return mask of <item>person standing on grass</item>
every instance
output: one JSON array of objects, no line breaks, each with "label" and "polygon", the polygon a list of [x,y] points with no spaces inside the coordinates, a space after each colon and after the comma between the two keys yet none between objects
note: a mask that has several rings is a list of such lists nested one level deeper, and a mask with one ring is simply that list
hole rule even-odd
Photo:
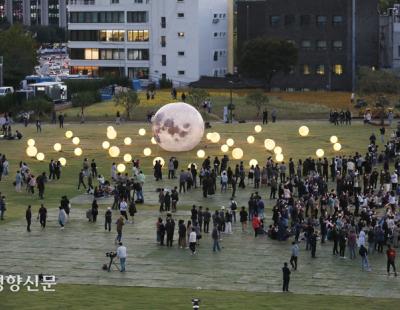
[{"label": "person standing on grass", "polygon": [[219,232],[217,228],[218,227],[214,225],[212,233],[213,245],[213,252],[220,251],[221,251],[220,244],[219,246],[219,241],[220,237]]},{"label": "person standing on grass", "polygon": [[120,212],[121,216],[126,217],[124,218],[128,221],[127,211],[128,207],[126,200],[125,199],[121,201],[119,205]]},{"label": "person standing on grass", "polygon": [[119,258],[120,262],[121,269],[120,272],[124,272],[126,271],[125,267],[127,254],[127,250],[125,246],[124,247],[122,242],[119,242],[119,247],[117,249],[117,257]]},{"label": "person standing on grass", "polygon": [[183,220],[179,220],[178,225],[178,233],[179,237],[178,242],[179,247],[182,249],[186,247],[186,227]]},{"label": "person standing on grass", "polygon": [[189,237],[189,247],[191,251],[191,255],[195,255],[196,253],[196,248],[197,238],[195,230],[194,226],[193,228],[192,226],[191,231]]},{"label": "person standing on grass", "polygon": [[4,220],[4,214],[6,210],[6,207],[5,196],[2,196],[0,191],[0,220]]},{"label": "person standing on grass", "polygon": [[248,214],[244,206],[242,206],[240,213],[239,213],[241,225],[242,225],[242,232],[248,231],[247,230],[247,224]]},{"label": "person standing on grass", "polygon": [[362,243],[359,250],[359,254],[361,258],[362,271],[367,270],[367,271],[371,271],[369,264],[368,257],[368,251]]},{"label": "person standing on grass", "polygon": [[204,233],[209,233],[209,225],[211,218],[211,214],[208,207],[207,207],[205,212],[204,213],[204,218],[203,216],[204,224]]},{"label": "person standing on grass", "polygon": [[16,174],[15,181],[15,188],[16,192],[21,192],[22,184],[22,175],[19,170],[18,170]]},{"label": "person standing on grass", "polygon": [[31,226],[32,213],[31,210],[31,205],[28,205],[26,212],[27,229],[28,232],[31,232],[30,226]]},{"label": "person standing on grass", "polygon": [[299,248],[298,244],[296,242],[292,242],[291,254],[290,263],[291,265],[293,270],[297,270],[297,264],[298,260]]},{"label": "person standing on grass", "polygon": [[111,207],[108,207],[106,212],[105,215],[105,230],[109,229],[108,230],[110,233],[111,229],[112,215]]},{"label": "person standing on grass", "polygon": [[284,267],[282,268],[283,278],[283,292],[288,292],[289,290],[290,275],[291,273],[290,268],[289,270],[288,265],[286,261],[284,264]]},{"label": "person standing on grass", "polygon": [[79,190],[81,185],[83,186],[86,191],[86,186],[84,182],[84,171],[82,170],[80,170],[78,177],[78,190]]},{"label": "person standing on grass", "polygon": [[46,226],[47,213],[47,209],[45,208],[43,204],[41,204],[41,207],[39,209],[37,219],[39,219],[40,224],[42,228],[42,230],[44,230]]},{"label": "person standing on grass", "polygon": [[387,269],[388,277],[390,274],[390,266],[392,266],[395,276],[397,276],[396,268],[395,263],[396,253],[395,249],[392,248],[390,244],[389,244],[386,252],[387,256]]}]

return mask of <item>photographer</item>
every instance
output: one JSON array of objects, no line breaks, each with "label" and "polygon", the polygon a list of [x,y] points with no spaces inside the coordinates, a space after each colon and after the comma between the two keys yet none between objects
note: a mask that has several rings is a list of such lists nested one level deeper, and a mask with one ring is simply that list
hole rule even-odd
[{"label": "photographer", "polygon": [[125,246],[123,246],[122,242],[119,242],[119,247],[117,249],[117,257],[119,258],[120,262],[121,269],[120,272],[125,272],[125,266],[127,254],[127,250]]}]

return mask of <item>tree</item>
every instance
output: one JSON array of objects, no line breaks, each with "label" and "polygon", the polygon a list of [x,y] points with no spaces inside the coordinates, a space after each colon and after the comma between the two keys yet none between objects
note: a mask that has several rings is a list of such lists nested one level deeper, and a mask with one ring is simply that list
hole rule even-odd
[{"label": "tree", "polygon": [[17,86],[22,79],[27,75],[32,74],[36,61],[36,53],[35,42],[30,33],[24,31],[20,25],[15,25],[4,31],[0,31],[0,56],[3,56],[3,72],[5,85]]},{"label": "tree", "polygon": [[376,107],[380,109],[379,116],[380,114],[380,122],[382,126],[384,124],[385,108],[390,104],[389,100],[385,96],[385,94],[397,94],[400,90],[400,82],[396,76],[392,72],[384,70],[373,70],[367,67],[363,67],[359,69],[358,80],[358,91],[360,95],[369,95],[373,97],[375,102]]},{"label": "tree", "polygon": [[189,90],[188,97],[188,102],[194,106],[199,110],[204,102],[209,96],[209,94],[206,90],[199,88],[192,88]]},{"label": "tree", "polygon": [[125,90],[118,93],[118,94],[114,96],[115,106],[120,106],[124,108],[125,110],[126,116],[129,121],[131,118],[132,112],[134,108],[140,104],[140,99],[138,96],[137,92],[136,92],[132,90]]},{"label": "tree", "polygon": [[26,111],[34,111],[36,118],[40,119],[41,116],[48,114],[52,111],[54,107],[54,103],[46,98],[44,97],[35,97],[35,98],[28,101],[24,104],[23,109]]},{"label": "tree", "polygon": [[394,4],[398,3],[398,0],[379,0],[379,9],[381,13],[385,13],[387,10],[387,9],[395,7],[394,6]]},{"label": "tree", "polygon": [[239,61],[240,66],[239,67],[240,72],[245,76],[258,79],[265,79],[269,88],[273,76],[279,72],[289,73],[293,66],[296,65],[298,57],[298,51],[294,45],[284,40],[271,40],[264,38],[256,38],[246,42],[242,49],[241,57]]},{"label": "tree", "polygon": [[71,96],[72,106],[75,107],[80,107],[81,109],[81,123],[84,123],[85,119],[84,118],[84,110],[86,107],[98,102],[102,99],[98,91],[83,91],[85,92],[80,92],[76,93]]},{"label": "tree", "polygon": [[265,94],[262,90],[255,90],[247,95],[246,99],[246,103],[249,105],[256,107],[257,111],[257,117],[260,115],[261,109],[265,107],[269,101],[268,97]]}]

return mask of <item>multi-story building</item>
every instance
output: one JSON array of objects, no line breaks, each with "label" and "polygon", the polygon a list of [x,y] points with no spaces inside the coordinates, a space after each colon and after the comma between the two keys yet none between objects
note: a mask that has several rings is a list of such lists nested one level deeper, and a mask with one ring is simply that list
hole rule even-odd
[{"label": "multi-story building", "polygon": [[88,74],[94,76],[103,76],[109,74],[124,76],[135,79],[144,79],[154,81],[164,78],[170,79],[176,84],[186,84],[197,80],[202,76],[224,76],[228,71],[228,58],[233,60],[232,49],[228,49],[228,38],[231,34],[228,30],[233,19],[232,2],[228,0],[70,0],[68,7],[69,17],[68,25],[69,35],[70,65],[71,73]]},{"label": "multi-story building", "polygon": [[400,67],[400,4],[398,4],[393,7],[395,8],[390,8],[386,13],[380,16],[380,66],[384,68],[399,69]]},{"label": "multi-story building", "polygon": [[275,75],[271,84],[272,88],[291,91],[296,90],[318,89],[339,90],[351,90],[355,88],[357,77],[357,68],[361,66],[378,67],[379,41],[379,15],[377,9],[378,0],[267,0],[263,1],[239,1],[237,9],[238,56],[240,59],[240,51],[246,41],[258,37],[287,40],[293,43],[298,49],[298,63],[289,74],[280,73]]},{"label": "multi-story building", "polygon": [[67,0],[0,0],[0,20],[7,19],[8,22],[12,24],[17,23],[21,23],[25,25],[53,25],[65,28],[67,24],[67,15],[66,4]]}]

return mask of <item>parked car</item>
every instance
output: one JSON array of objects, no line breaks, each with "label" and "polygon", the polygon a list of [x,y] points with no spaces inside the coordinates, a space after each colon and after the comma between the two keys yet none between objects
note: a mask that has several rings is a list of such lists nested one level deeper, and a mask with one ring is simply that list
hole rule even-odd
[{"label": "parked car", "polygon": [[4,87],[0,87],[0,96],[6,96],[6,95],[14,93],[14,88],[10,86],[6,86]]}]

